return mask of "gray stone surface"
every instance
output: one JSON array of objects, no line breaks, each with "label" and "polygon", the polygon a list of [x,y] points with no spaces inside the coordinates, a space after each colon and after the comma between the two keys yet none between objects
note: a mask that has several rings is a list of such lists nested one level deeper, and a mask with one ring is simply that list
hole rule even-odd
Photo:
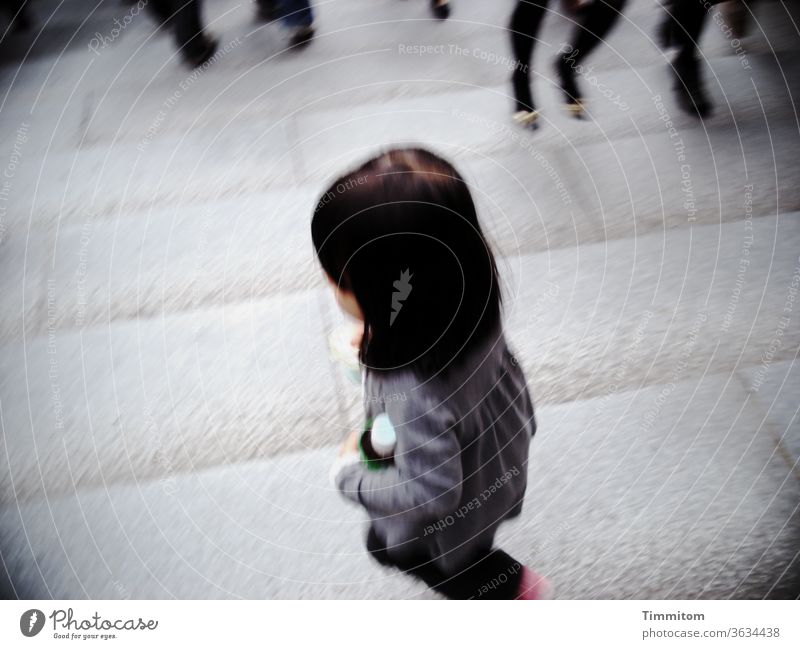
[{"label": "gray stone surface", "polygon": [[0,356],[4,437],[1,462],[10,469],[0,474],[4,502],[28,498],[42,491],[52,496],[85,485],[146,478],[280,452],[334,441],[344,433],[344,423],[338,419],[336,387],[329,363],[317,292],[307,292],[177,315],[126,321],[115,326],[41,337],[25,348],[9,344]]},{"label": "gray stone surface", "polygon": [[[315,199],[342,170],[389,143],[419,142],[451,157],[470,183],[506,285],[507,332],[539,406],[540,432],[533,446],[530,490],[523,519],[502,529],[502,546],[554,577],[561,597],[798,597],[800,448],[797,302],[785,311],[800,260],[796,93],[800,77],[796,6],[759,2],[742,61],[712,20],[703,36],[704,74],[717,111],[702,123],[680,112],[670,92],[668,60],[652,40],[660,14],[653,0],[633,0],[606,45],[591,55],[592,71],[630,106],[622,111],[585,83],[590,121],[568,119],[552,79],[551,61],[572,28],[555,1],[533,64],[543,127],[534,133],[518,130],[510,122],[508,3],[457,0],[449,21],[432,21],[426,2],[338,0],[318,5],[318,35],[303,52],[288,52],[283,29],[255,24],[250,3],[206,2],[206,21],[227,51],[199,75],[182,67],[168,34],[142,15],[97,54],[87,47],[95,33],[108,34],[127,5],[66,0],[55,8],[33,7],[44,30],[0,39],[0,174],[4,174],[0,237],[0,465],[0,553],[11,581],[0,571],[0,593],[65,597],[435,597],[420,584],[372,564],[361,547],[363,520],[328,489],[325,476],[338,439],[361,423],[359,391],[328,358],[325,335],[342,320],[312,255],[308,224]],[[400,47],[438,44],[443,52],[415,57]],[[677,133],[671,137],[652,97],[659,94]],[[744,228],[748,203],[752,203],[752,232]]]},{"label": "gray stone surface", "polygon": [[752,400],[759,405],[764,415],[764,426],[769,428],[776,441],[779,450],[793,467],[796,475],[800,478],[800,422],[798,396],[800,392],[800,365],[795,351],[793,360],[781,362],[763,362],[756,367],[739,371],[739,377],[752,396]]},{"label": "gray stone surface", "polygon": [[[799,223],[795,214],[774,218],[755,219],[752,232],[747,231],[744,219],[722,225],[693,227],[630,239],[522,256],[503,265],[510,298],[507,331],[539,400],[563,401],[603,395],[612,385],[636,386],[678,380],[685,376],[727,371],[758,365],[783,315],[785,299],[797,270]],[[775,353],[775,360],[795,357],[800,341],[798,328],[789,326],[783,333],[783,344]],[[741,258],[751,260],[742,273]]]},{"label": "gray stone surface", "polygon": [[[287,291],[281,278],[303,266],[263,253],[270,236],[266,231],[257,246],[257,227],[208,233],[208,251],[198,244],[205,222],[183,225],[185,236],[156,235],[142,247],[138,236],[121,236],[122,251],[90,264],[82,299],[73,284],[52,280],[46,312],[52,329],[24,344],[9,342],[0,349],[6,447],[12,470],[2,485],[2,499],[30,498],[44,488],[50,495],[80,486],[186,470],[332,443],[343,431],[359,425],[358,391],[328,359],[326,332],[342,319],[327,287]],[[744,219],[717,226],[708,225],[500,260],[506,291],[507,334],[528,376],[536,401],[542,404],[603,396],[613,390],[663,384],[705,374],[757,368],[780,321],[798,261],[800,222],[795,214],[754,219],[750,245]],[[788,327],[773,360],[794,358],[800,345],[800,330]],[[102,254],[117,244],[94,233],[89,243]],[[55,470],[66,457],[81,469],[73,477]],[[305,251],[308,277],[319,276],[306,244],[295,252]],[[751,264],[740,275],[740,261],[746,247]],[[792,404],[791,392],[784,391],[778,402]],[[227,253],[214,249],[238,238]],[[55,275],[73,281],[76,272]],[[78,317],[93,325],[75,327]],[[261,275],[270,268],[281,275]],[[205,256],[221,263],[212,267]]]},{"label": "gray stone surface", "polygon": [[[529,493],[522,519],[503,526],[498,543],[513,555],[552,577],[562,598],[754,598],[796,595],[799,484],[752,409],[741,385],[724,375],[679,383],[667,391],[661,386],[539,410],[540,431],[532,444]],[[362,598],[433,597],[421,584],[371,562],[362,546],[364,522],[360,511],[337,496],[327,482],[327,468],[336,451],[329,446],[318,451],[284,455],[279,458],[79,492],[75,495],[1,509],[2,546],[15,549],[4,557],[14,582],[27,597],[89,597],[93,598],[334,597]]]}]

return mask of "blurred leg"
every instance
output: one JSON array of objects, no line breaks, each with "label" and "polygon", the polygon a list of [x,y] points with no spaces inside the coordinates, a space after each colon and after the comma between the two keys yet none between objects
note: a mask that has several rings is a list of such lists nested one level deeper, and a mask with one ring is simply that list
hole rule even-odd
[{"label": "blurred leg", "polygon": [[567,51],[556,59],[556,68],[567,104],[581,108],[582,94],[577,86],[575,78],[576,68],[604,39],[619,18],[627,0],[595,0],[581,11],[579,23],[576,27],[572,39],[572,43],[567,46]]},{"label": "blurred leg", "polygon": [[150,12],[160,25],[165,25],[170,23],[174,9],[173,9],[171,0],[149,0],[147,7]]},{"label": "blurred leg", "polygon": [[382,565],[393,566],[424,581],[429,587],[451,599],[515,599],[519,593],[524,567],[509,555],[501,550],[491,550],[479,554],[472,563],[451,577],[443,573],[426,558],[397,560],[390,557],[384,545],[371,527],[367,536],[367,548],[371,555]]},{"label": "blurred leg", "polygon": [[672,17],[668,18],[671,23],[671,43],[678,47],[678,51],[673,63],[673,69],[676,76],[675,89],[679,103],[687,112],[703,117],[711,113],[711,103],[703,89],[700,71],[700,64],[697,53],[697,47],[708,13],[708,7],[705,3],[694,0],[673,0],[667,8]]},{"label": "blurred leg", "polygon": [[263,21],[281,20],[284,26],[291,30],[290,46],[301,46],[307,44],[313,36],[313,10],[309,0],[258,0],[258,11],[257,18]]},{"label": "blurred leg", "polygon": [[575,55],[574,60],[579,62],[589,55],[605,37],[620,17],[627,0],[595,0],[582,10],[580,22],[576,27],[572,38]]},{"label": "blurred leg", "polygon": [[208,38],[204,33],[201,15],[201,5],[199,0],[172,0],[177,6],[175,21],[175,30],[177,43],[183,54],[185,60],[191,65],[195,66],[200,65],[209,59],[216,49],[216,42]]},{"label": "blurred leg", "polygon": [[25,0],[4,0],[1,4],[4,11],[12,22],[12,29],[19,32],[29,30],[32,26],[32,21],[29,13],[28,6]]},{"label": "blurred leg", "polygon": [[276,4],[278,16],[288,28],[293,28],[310,27],[313,23],[313,10],[309,0],[277,0]]},{"label": "blurred leg", "polygon": [[536,37],[549,0],[520,0],[517,4],[511,17],[510,28],[512,50],[516,63],[512,78],[512,83],[516,104],[515,110],[533,112],[535,108],[530,85],[530,69]]},{"label": "blurred leg", "polygon": [[173,30],[177,48],[186,62],[193,66],[201,65],[213,54],[216,48],[216,43],[205,35],[202,23],[200,0],[151,0],[148,4],[151,11],[162,24],[169,24]]}]

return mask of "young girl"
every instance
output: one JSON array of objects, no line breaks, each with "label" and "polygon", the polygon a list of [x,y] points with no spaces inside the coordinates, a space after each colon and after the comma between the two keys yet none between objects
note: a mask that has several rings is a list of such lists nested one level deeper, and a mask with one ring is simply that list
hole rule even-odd
[{"label": "young girl", "polygon": [[368,423],[384,413],[397,435],[392,463],[377,470],[362,463],[356,432],[345,442],[331,473],[340,493],[364,507],[372,520],[366,547],[380,563],[395,566],[424,580],[429,586],[452,598],[538,599],[546,596],[549,582],[492,545],[499,523],[520,513],[526,485],[529,443],[535,431],[534,411],[523,373],[508,349],[502,332],[500,287],[494,257],[484,238],[467,185],[450,163],[423,149],[395,149],[378,156],[336,181],[318,202],[312,221],[312,238],[319,260],[336,293],[339,306],[364,324],[359,356],[363,370],[365,411]]}]

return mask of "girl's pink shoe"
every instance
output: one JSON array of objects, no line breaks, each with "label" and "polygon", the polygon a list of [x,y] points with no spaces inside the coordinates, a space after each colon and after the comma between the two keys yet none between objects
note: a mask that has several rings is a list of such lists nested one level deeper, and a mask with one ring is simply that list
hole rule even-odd
[{"label": "girl's pink shoe", "polygon": [[551,599],[553,594],[553,586],[549,580],[524,566],[521,578],[518,594],[516,600],[538,600]]}]

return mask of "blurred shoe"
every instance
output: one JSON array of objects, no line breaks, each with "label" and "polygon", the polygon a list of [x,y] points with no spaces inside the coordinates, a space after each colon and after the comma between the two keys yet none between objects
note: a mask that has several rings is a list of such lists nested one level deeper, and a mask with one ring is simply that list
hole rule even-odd
[{"label": "blurred shoe", "polygon": [[449,0],[431,0],[431,9],[435,17],[439,19],[443,20],[448,18],[450,14],[450,9]]},{"label": "blurred shoe", "polygon": [[544,600],[552,598],[554,589],[550,581],[527,567],[524,567],[521,578],[517,597],[514,599],[521,600]]},{"label": "blurred shoe", "polygon": [[580,94],[575,78],[575,73],[572,60],[571,61],[565,53],[557,57],[554,63],[554,67],[559,80],[559,85],[562,91],[565,105],[570,115],[578,119],[583,119],[585,115],[584,102]]},{"label": "blurred shoe", "polygon": [[515,123],[522,127],[530,130],[534,130],[538,129],[539,125],[538,121],[539,117],[539,113],[535,110],[530,111],[522,110],[514,113],[512,117]]},{"label": "blurred shoe", "polygon": [[673,64],[673,72],[675,76],[674,88],[679,106],[689,114],[702,118],[708,117],[712,112],[713,105],[703,87],[699,71],[699,63],[696,58],[679,57]]},{"label": "blurred shoe", "polygon": [[306,47],[313,37],[315,32],[313,26],[303,26],[294,29],[291,34],[289,40],[289,47]]},{"label": "blurred shoe", "polygon": [[204,35],[203,34],[200,48],[197,54],[185,57],[185,61],[188,66],[195,68],[205,64],[215,53],[218,46],[218,42],[215,38]]}]

